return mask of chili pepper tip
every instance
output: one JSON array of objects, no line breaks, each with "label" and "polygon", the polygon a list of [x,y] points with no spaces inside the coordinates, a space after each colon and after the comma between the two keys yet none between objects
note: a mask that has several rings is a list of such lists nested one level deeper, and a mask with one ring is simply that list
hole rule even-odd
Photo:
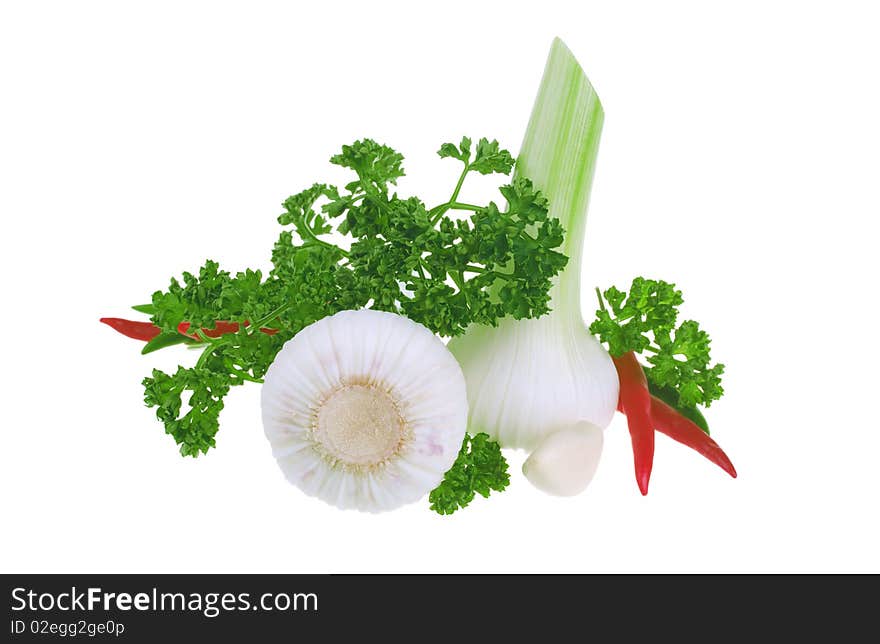
[{"label": "chili pepper tip", "polygon": [[645,475],[641,476],[637,478],[638,487],[642,495],[645,496],[648,494],[648,488],[650,477],[650,472]]},{"label": "chili pepper tip", "polygon": [[98,321],[109,326],[118,332],[130,338],[142,341],[150,341],[161,333],[161,329],[149,322],[136,321],[119,318],[107,317],[101,317]]}]

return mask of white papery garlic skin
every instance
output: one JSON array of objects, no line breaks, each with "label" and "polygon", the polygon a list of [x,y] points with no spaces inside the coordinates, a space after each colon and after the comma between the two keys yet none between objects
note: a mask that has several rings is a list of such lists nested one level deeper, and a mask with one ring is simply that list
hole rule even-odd
[{"label": "white papery garlic skin", "polygon": [[504,448],[536,449],[540,442],[553,433],[584,419],[602,428],[609,425],[615,413],[619,394],[618,378],[613,362],[605,349],[586,329],[578,310],[572,306],[535,319],[515,320],[507,318],[500,320],[497,327],[471,325],[465,334],[449,340],[449,349],[459,362],[466,377],[469,400],[469,425],[471,433],[486,432]]},{"label": "white papery garlic skin", "polygon": [[603,448],[603,430],[592,423],[584,421],[555,432],[545,437],[523,465],[522,470],[527,479],[538,489],[549,494],[559,496],[574,496],[584,491],[595,475]]},{"label": "white papery garlic skin", "polygon": [[278,464],[290,482],[308,494],[340,508],[374,512],[390,510],[418,500],[437,486],[458,455],[467,423],[467,393],[461,368],[442,342],[424,326],[392,313],[365,309],[356,311],[343,311],[309,325],[285,344],[266,373],[262,394],[263,426]]}]

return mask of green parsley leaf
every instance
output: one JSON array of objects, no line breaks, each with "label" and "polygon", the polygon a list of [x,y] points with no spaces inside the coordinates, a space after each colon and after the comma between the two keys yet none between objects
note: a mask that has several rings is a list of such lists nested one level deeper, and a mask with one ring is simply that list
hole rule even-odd
[{"label": "green parsley leaf", "polygon": [[[187,369],[180,366],[175,374],[169,375],[157,369],[153,370],[152,377],[144,378],[145,402],[149,407],[157,407],[156,415],[164,423],[167,433],[171,435],[180,447],[180,453],[185,456],[197,456],[215,445],[214,437],[218,427],[217,418],[224,405],[223,398],[228,392],[231,383],[224,374],[201,368]],[[181,416],[182,400],[188,395],[188,411]]]},{"label": "green parsley leaf", "polygon": [[487,434],[479,433],[473,436],[466,434],[460,452],[453,466],[446,473],[442,482],[429,494],[430,509],[440,514],[451,514],[459,509],[467,506],[475,497],[477,493],[484,497],[488,497],[492,491],[500,492],[507,488],[509,482],[508,465],[497,442],[491,440]]},{"label": "green parsley leaf", "polygon": [[638,277],[633,280],[628,295],[612,286],[600,295],[600,308],[589,330],[607,344],[611,355],[618,356],[631,351],[642,354],[650,366],[644,369],[652,385],[675,392],[675,400],[670,404],[681,410],[699,405],[708,406],[723,395],[721,380],[725,365],[710,363],[710,338],[695,321],[687,320],[676,326],[679,305],[683,302],[682,294],[670,283]]},{"label": "green parsley leaf", "polygon": [[154,310],[151,321],[165,331],[176,332],[179,324],[186,320],[197,326],[213,326],[214,321],[225,318],[216,316],[222,297],[223,290],[229,284],[230,276],[228,272],[220,270],[218,262],[207,260],[197,275],[187,272],[183,272],[183,286],[173,277],[167,292],[158,291],[153,294],[152,303]]},{"label": "green parsley leaf", "polygon": [[360,188],[369,193],[374,188],[387,193],[387,184],[396,184],[396,180],[405,175],[402,166],[403,156],[387,146],[379,144],[371,139],[364,139],[343,147],[341,153],[331,157],[330,162],[354,170],[360,180],[348,184],[347,188],[353,192]]},{"label": "green parsley leaf", "polygon": [[464,136],[458,146],[451,143],[443,143],[438,151],[438,155],[442,158],[454,158],[462,161],[465,165],[464,173],[473,171],[485,175],[495,173],[509,175],[514,165],[514,160],[511,154],[505,149],[501,149],[497,140],[490,141],[484,137],[478,140],[473,160],[471,162],[471,150],[472,142],[470,138]]},{"label": "green parsley leaf", "polygon": [[481,138],[478,143],[476,148],[474,160],[470,165],[471,169],[485,175],[493,173],[497,173],[505,175],[509,175],[512,170],[514,164],[514,160],[510,153],[506,150],[500,149],[498,141],[496,140],[489,141],[485,138]]},{"label": "green parsley leaf", "polygon": [[449,143],[442,144],[437,154],[442,158],[455,158],[467,164],[470,160],[472,143],[470,138],[466,137],[463,137],[459,146]]},{"label": "green parsley leaf", "polygon": [[324,215],[313,210],[312,206],[319,197],[329,192],[331,196],[336,195],[335,188],[330,192],[329,187],[325,185],[316,183],[311,187],[287,199],[283,204],[286,212],[278,217],[278,222],[283,225],[293,224],[297,232],[303,240],[315,241],[317,236],[331,232],[332,229]]}]

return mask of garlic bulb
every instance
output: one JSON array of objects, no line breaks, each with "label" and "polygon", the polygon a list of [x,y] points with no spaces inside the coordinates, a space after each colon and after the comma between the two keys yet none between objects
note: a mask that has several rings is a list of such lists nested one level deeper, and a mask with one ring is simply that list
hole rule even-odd
[{"label": "garlic bulb", "polygon": [[562,250],[570,261],[551,289],[551,312],[541,318],[524,320],[502,319],[497,327],[471,326],[464,335],[452,339],[448,346],[462,366],[467,383],[470,408],[469,427],[472,432],[485,431],[504,447],[534,449],[546,435],[584,420],[604,429],[611,421],[618,401],[618,378],[610,356],[588,331],[580,312],[580,278],[587,207],[604,112],[592,86],[566,45],[555,39],[516,166],[516,174],[529,177],[549,200],[549,214],[559,219],[566,233]]},{"label": "garlic bulb", "polygon": [[593,479],[601,456],[603,444],[603,429],[587,422],[580,422],[570,427],[564,428],[545,437],[523,465],[522,470],[527,479],[537,488],[551,495],[564,496],[573,496],[582,492]]},{"label": "garlic bulb", "polygon": [[605,350],[585,329],[579,319],[572,320],[560,314],[551,313],[538,319],[522,320],[502,319],[497,327],[474,326],[463,336],[451,340],[448,346],[460,363],[467,381],[469,404],[469,426],[472,432],[484,431],[504,447],[534,449],[545,436],[583,420],[603,428],[609,424],[616,409],[618,394],[618,379],[613,363]]},{"label": "garlic bulb", "polygon": [[443,343],[426,328],[400,315],[374,310],[343,311],[310,325],[285,344],[266,374],[261,396],[264,429],[278,463],[288,480],[306,493],[341,508],[373,512],[386,511],[417,500],[438,485],[455,460],[464,438],[467,415],[466,389],[461,369]]}]

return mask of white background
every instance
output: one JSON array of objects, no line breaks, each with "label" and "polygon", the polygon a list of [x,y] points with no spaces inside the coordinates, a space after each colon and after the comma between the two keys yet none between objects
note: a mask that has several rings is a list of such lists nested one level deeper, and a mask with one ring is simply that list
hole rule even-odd
[{"label": "white background", "polygon": [[[328,572],[359,571],[880,571],[877,251],[880,204],[880,104],[878,19],[867,2],[596,3],[536,2],[352,3],[5,3],[0,11],[0,196],[3,323],[0,571]],[[283,480],[261,431],[258,385],[235,389],[227,399],[216,451],[185,461],[142,401],[140,381],[154,365],[169,369],[196,356],[180,348],[142,358],[137,344],[96,323],[99,316],[126,316],[172,276],[214,257],[226,268],[267,267],[281,200],[312,182],[342,176],[325,161],[342,144],[368,135],[401,150],[408,160],[401,191],[435,203],[447,196],[458,169],[433,155],[440,143],[463,135],[495,137],[517,151],[551,41],[556,34],[566,40],[596,86],[607,112],[586,239],[584,315],[593,312],[592,285],[626,284],[638,273],[676,282],[686,296],[685,312],[712,333],[714,356],[727,364],[726,396],[707,412],[714,434],[740,469],[736,481],[680,445],[659,437],[651,493],[643,499],[634,484],[626,422],[619,415],[606,432],[606,451],[592,487],[575,499],[550,498],[534,490],[518,471],[524,455],[513,453],[511,489],[449,518],[429,513],[426,502],[378,516],[343,512],[302,495]]]}]

